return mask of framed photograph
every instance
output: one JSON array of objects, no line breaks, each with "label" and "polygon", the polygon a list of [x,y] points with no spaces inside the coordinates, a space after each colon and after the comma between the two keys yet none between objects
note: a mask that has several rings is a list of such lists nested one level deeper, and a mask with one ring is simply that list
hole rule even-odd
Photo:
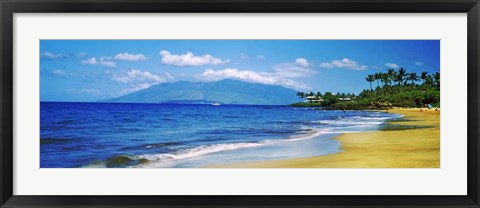
[{"label": "framed photograph", "polygon": [[1,127],[0,207],[337,207],[388,206],[411,207],[479,207],[478,101],[479,87],[479,5],[477,0],[457,1],[450,0],[416,1],[300,1],[262,0],[253,2],[204,0],[169,1],[157,0],[136,2],[127,0],[64,1],[41,0],[37,1],[1,1],[2,20]]}]

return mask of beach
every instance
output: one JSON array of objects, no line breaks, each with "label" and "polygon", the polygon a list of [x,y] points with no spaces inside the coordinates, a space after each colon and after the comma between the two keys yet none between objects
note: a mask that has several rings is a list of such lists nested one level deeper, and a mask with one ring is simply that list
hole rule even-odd
[{"label": "beach", "polygon": [[[113,168],[135,167],[140,168],[242,167],[276,167],[281,168],[298,167],[353,168],[376,167],[439,167],[439,111],[422,109],[392,109],[388,111],[334,110],[321,110],[301,107],[250,105],[227,105],[215,106],[209,105],[163,104],[85,103],[42,103],[41,167],[46,168],[102,167]],[[101,115],[102,119],[98,120],[96,115]]]},{"label": "beach", "polygon": [[[291,159],[239,163],[216,166],[208,166],[219,168],[440,168],[440,110],[428,109],[408,109],[394,108],[387,112],[391,113],[404,115],[404,119],[397,121],[390,121],[387,123],[401,128],[386,129],[379,131],[375,131],[348,133],[344,133],[334,138],[341,143],[341,152],[328,155]],[[402,126],[407,127],[402,129]]]}]

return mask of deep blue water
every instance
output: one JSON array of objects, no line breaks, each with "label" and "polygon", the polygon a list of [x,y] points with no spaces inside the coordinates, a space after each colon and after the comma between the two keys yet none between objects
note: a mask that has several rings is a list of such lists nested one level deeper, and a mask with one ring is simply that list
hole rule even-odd
[{"label": "deep blue water", "polygon": [[340,144],[330,138],[339,133],[351,131],[363,131],[377,129],[385,120],[398,117],[397,115],[380,112],[356,111],[335,111],[285,106],[211,105],[95,103],[77,103],[41,102],[40,163],[41,168],[97,167],[194,167],[227,163],[261,160],[293,158],[335,153],[341,150]]}]

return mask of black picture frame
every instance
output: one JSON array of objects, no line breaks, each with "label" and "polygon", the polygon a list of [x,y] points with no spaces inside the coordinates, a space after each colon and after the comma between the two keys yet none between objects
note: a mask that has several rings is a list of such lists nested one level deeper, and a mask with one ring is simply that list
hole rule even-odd
[{"label": "black picture frame", "polygon": [[[0,60],[1,66],[0,103],[1,115],[0,144],[0,201],[1,207],[373,207],[480,207],[479,202],[479,134],[480,130],[478,122],[479,114],[479,89],[480,73],[479,32],[480,6],[478,0],[410,0],[406,1],[396,0],[271,0],[138,0],[28,0],[0,0],[1,20],[1,51]],[[375,196],[370,195],[358,196],[194,196],[38,196],[13,195],[13,112],[14,106],[13,97],[13,13],[130,13],[197,13],[201,12],[226,13],[322,13],[326,12],[331,13],[468,13],[468,27],[468,195],[462,196]]]}]

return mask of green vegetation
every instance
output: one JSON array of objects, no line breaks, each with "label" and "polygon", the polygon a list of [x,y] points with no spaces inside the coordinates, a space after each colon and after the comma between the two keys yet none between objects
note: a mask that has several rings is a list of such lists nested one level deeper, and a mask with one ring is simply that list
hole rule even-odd
[{"label": "green vegetation", "polygon": [[[369,83],[369,88],[364,90],[358,95],[347,93],[340,93],[334,94],[328,91],[323,95],[319,92],[315,93],[311,92],[310,93],[298,92],[296,95],[303,99],[307,99],[305,103],[296,103],[291,106],[304,106],[309,107],[314,106],[318,106],[335,109],[384,109],[394,107],[423,107],[426,105],[430,105],[434,107],[440,107],[440,73],[429,75],[428,72],[422,72],[420,76],[413,72],[408,74],[405,68],[401,68],[397,71],[393,69],[387,69],[385,73],[377,73],[369,75],[364,80]],[[373,86],[376,81],[376,87]]]},{"label": "green vegetation", "polygon": [[299,102],[297,103],[291,104],[291,106],[300,107],[322,107],[321,103],[305,102]]}]

